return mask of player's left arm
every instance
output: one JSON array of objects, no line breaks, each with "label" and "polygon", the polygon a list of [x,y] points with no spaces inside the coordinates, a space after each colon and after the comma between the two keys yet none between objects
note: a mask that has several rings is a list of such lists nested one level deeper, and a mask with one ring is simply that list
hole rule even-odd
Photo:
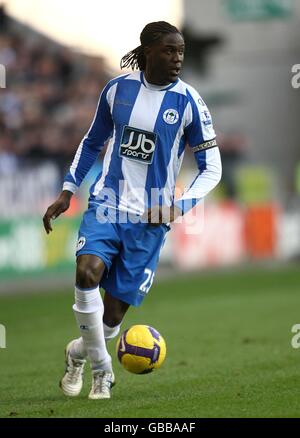
[{"label": "player's left arm", "polygon": [[191,209],[212,190],[217,186],[221,179],[222,171],[222,166],[219,148],[216,146],[205,151],[196,151],[195,156],[199,171],[196,177],[191,185],[184,193],[174,204],[181,212],[182,215],[186,213]]},{"label": "player's left arm", "polygon": [[210,113],[204,101],[194,89],[190,87],[188,93],[189,102],[187,106],[186,115],[186,123],[185,134],[186,142],[192,150],[198,167],[198,173],[188,189],[184,193],[171,207],[161,206],[157,206],[147,210],[145,215],[149,223],[156,225],[163,223],[172,222],[189,211],[212,190],[214,189],[221,179],[222,171],[220,152],[217,144],[216,137]]},{"label": "player's left arm", "polygon": [[178,217],[183,215],[191,209],[212,190],[214,189],[221,179],[222,169],[220,153],[215,139],[206,143],[206,150],[200,149],[198,146],[194,148],[194,155],[199,171],[193,182],[187,190],[171,207],[161,206],[153,207],[146,212],[147,220],[150,223],[159,225],[158,224],[175,221]]},{"label": "player's left arm", "polygon": [[191,88],[189,96],[190,100],[187,115],[187,125],[185,131],[186,140],[193,152],[198,169],[198,173],[188,189],[183,194],[174,204],[177,214],[184,214],[191,209],[212,190],[214,189],[221,179],[222,173],[222,166],[220,152],[217,144],[215,131],[214,130],[211,115],[205,103],[195,90]]},{"label": "player's left arm", "polygon": [[[221,179],[222,170],[221,159],[219,149],[216,145],[207,147],[207,150],[203,151],[196,148],[195,157],[198,167],[199,172],[190,187],[185,192],[171,207],[157,206],[147,211],[148,222],[153,224],[170,223],[186,213],[190,210],[213,189],[214,189]],[[215,140],[212,141],[214,144]]]}]

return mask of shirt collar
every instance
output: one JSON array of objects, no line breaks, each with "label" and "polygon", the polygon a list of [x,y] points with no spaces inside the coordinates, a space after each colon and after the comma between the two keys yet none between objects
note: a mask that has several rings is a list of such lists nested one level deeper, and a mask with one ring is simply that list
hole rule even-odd
[{"label": "shirt collar", "polygon": [[146,79],[142,70],[140,76],[141,81],[145,87],[153,91],[166,91],[172,88],[176,85],[179,80],[178,78],[176,81],[176,82],[168,84],[169,85],[158,85],[149,83]]}]

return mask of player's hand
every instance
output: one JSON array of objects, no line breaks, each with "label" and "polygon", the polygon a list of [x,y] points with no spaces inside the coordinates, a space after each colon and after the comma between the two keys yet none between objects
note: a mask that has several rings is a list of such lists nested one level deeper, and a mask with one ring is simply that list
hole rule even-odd
[{"label": "player's hand", "polygon": [[155,206],[146,210],[146,211],[143,216],[143,219],[150,224],[158,226],[164,223],[170,223],[176,220],[178,217],[182,215],[182,213],[180,209],[179,209],[174,205],[170,207],[162,206]]},{"label": "player's hand", "polygon": [[64,212],[68,209],[70,205],[70,201],[73,194],[72,192],[64,190],[65,191],[62,191],[59,197],[53,204],[49,206],[43,218],[43,222],[46,233],[49,234],[50,231],[52,231],[51,220],[53,220],[57,218],[60,214]]}]

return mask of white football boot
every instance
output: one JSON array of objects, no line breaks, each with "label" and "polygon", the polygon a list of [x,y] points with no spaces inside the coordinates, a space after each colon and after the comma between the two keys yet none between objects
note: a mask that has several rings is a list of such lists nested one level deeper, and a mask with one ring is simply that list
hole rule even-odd
[{"label": "white football boot", "polygon": [[88,398],[93,400],[100,399],[107,399],[111,398],[111,389],[115,383],[115,377],[113,372],[109,372],[102,370],[92,372],[92,387]]},{"label": "white football boot", "polygon": [[70,349],[71,351],[72,343],[76,340],[72,340],[67,346],[65,350],[66,369],[63,377],[60,382],[60,386],[63,392],[67,396],[74,397],[79,395],[82,388],[83,382],[83,375],[84,367],[86,360],[73,359],[70,354]]}]

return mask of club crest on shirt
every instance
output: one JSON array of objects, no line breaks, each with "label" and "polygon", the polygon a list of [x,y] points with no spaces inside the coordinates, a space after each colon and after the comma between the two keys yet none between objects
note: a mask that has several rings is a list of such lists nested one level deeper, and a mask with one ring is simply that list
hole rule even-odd
[{"label": "club crest on shirt", "polygon": [[179,119],[179,114],[177,110],[173,109],[168,109],[163,113],[163,117],[164,121],[168,124],[176,124]]},{"label": "club crest on shirt", "polygon": [[76,252],[82,249],[86,242],[86,238],[84,237],[80,237],[77,243],[76,250]]}]

